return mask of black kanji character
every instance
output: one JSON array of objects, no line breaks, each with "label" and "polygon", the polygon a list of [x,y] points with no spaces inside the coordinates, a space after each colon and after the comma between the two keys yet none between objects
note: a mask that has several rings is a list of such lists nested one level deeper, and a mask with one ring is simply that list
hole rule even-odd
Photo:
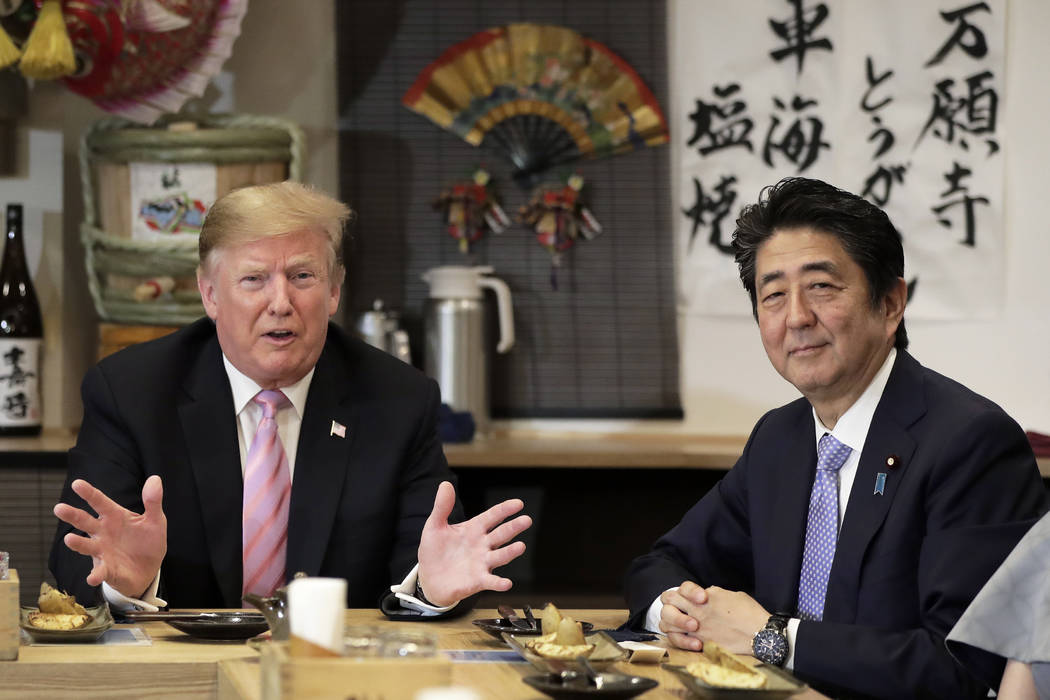
[{"label": "black kanji character", "polygon": [[[699,228],[702,224],[712,227],[708,242],[721,253],[729,255],[734,255],[731,242],[723,242],[721,224],[724,218],[729,214],[737,196],[737,192],[730,187],[737,182],[736,176],[722,176],[720,181],[714,189],[718,199],[705,195],[699,178],[693,177],[695,192],[695,202],[691,208],[682,210],[683,214],[692,220],[693,224],[690,234],[688,250],[691,251]],[[711,214],[710,222],[705,221],[705,214]]]},{"label": "black kanji character", "polygon": [[[771,123],[766,135],[763,151],[763,161],[771,167],[775,167],[772,158],[772,152],[776,150],[781,151],[787,159],[796,165],[800,173],[815,162],[821,149],[826,149],[831,146],[821,139],[823,132],[823,121],[817,117],[797,118],[787,127],[779,141],[774,140],[774,133],[781,124],[779,117],[774,113],[771,118]],[[818,103],[814,100],[805,100],[799,96],[794,96],[790,108],[797,114]],[[773,97],[775,107],[780,110],[789,109],[779,98]]]},{"label": "black kanji character", "polygon": [[[990,13],[992,9],[984,2],[979,2],[956,10],[940,12],[941,17],[948,23],[957,22],[954,32],[929,61],[924,66],[928,67],[939,64],[954,47],[958,46],[973,58],[983,58],[987,53],[987,43],[983,32],[976,26],[968,22],[966,18],[971,12],[982,10]],[[967,35],[972,39],[968,44],[962,41]]]},{"label": "black kanji character", "polygon": [[778,62],[791,55],[795,55],[797,62],[797,73],[801,73],[806,52],[812,49],[833,50],[833,45],[828,38],[813,39],[812,34],[828,16],[829,12],[825,3],[819,3],[812,9],[803,8],[803,0],[787,0],[794,8],[794,18],[779,22],[771,18],[769,23],[775,33],[788,44],[784,47],[770,52],[770,56]]},{"label": "black kanji character", "polygon": [[[749,117],[740,115],[747,109],[745,102],[738,99],[725,101],[721,104],[709,104],[697,98],[695,111],[688,116],[694,123],[694,132],[686,144],[692,146],[702,139],[707,141],[699,146],[698,150],[701,155],[735,146],[743,146],[750,152],[754,151],[749,137],[754,123]],[[714,86],[713,91],[716,97],[725,100],[738,92],[740,88],[738,84],[732,83],[724,87]],[[726,123],[715,126],[713,122],[716,118]]]},{"label": "black kanji character", "polygon": [[938,216],[938,223],[947,228],[951,228],[952,224],[951,220],[942,216],[945,211],[955,206],[962,205],[964,209],[966,233],[964,238],[960,243],[974,248],[976,240],[975,209],[976,204],[989,204],[989,199],[982,196],[970,196],[967,185],[962,184],[962,180],[973,174],[971,170],[954,161],[952,171],[943,175],[949,184],[948,189],[941,193],[939,197],[943,199],[953,194],[962,193],[958,198],[930,209]]}]

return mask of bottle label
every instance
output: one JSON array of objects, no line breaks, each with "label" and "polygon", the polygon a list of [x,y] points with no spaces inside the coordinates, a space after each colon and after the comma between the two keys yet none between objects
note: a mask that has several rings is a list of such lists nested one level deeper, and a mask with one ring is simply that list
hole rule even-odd
[{"label": "bottle label", "polygon": [[0,339],[0,427],[9,427],[36,426],[41,424],[40,368],[40,352],[42,341],[38,339],[14,338]]}]

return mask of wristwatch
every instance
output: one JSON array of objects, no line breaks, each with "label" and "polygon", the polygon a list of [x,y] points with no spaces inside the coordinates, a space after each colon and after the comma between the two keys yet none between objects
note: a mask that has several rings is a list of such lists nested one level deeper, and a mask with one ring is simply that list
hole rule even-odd
[{"label": "wristwatch", "polygon": [[438,607],[425,597],[422,585],[421,578],[417,572],[416,584],[413,598],[414,597],[421,602],[427,605]]},{"label": "wristwatch", "polygon": [[789,615],[774,612],[770,617],[764,628],[758,631],[753,638],[752,645],[752,650],[755,657],[764,663],[782,668],[788,656],[788,640],[786,632]]}]

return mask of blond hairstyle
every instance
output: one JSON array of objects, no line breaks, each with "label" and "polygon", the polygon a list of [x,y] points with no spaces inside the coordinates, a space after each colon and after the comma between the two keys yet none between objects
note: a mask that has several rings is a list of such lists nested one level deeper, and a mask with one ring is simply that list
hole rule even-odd
[{"label": "blond hairstyle", "polygon": [[198,246],[200,265],[204,272],[208,272],[209,258],[216,249],[304,230],[325,233],[330,245],[329,273],[334,281],[341,283],[344,270],[342,259],[343,230],[346,224],[353,220],[354,213],[347,205],[312,187],[292,181],[242,187],[232,190],[214,203],[208,212],[200,233]]}]

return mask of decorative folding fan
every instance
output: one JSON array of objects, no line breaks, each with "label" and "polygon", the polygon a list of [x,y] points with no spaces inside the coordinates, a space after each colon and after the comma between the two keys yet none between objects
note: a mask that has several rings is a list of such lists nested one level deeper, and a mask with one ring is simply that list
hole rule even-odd
[{"label": "decorative folding fan", "polygon": [[424,69],[402,99],[403,104],[474,145],[485,145],[510,160],[517,170],[519,180],[535,181],[535,175],[552,167],[583,158],[600,157],[668,142],[668,126],[657,101],[633,69],[604,45],[564,27],[529,24],[513,24],[483,31],[450,48]]}]

